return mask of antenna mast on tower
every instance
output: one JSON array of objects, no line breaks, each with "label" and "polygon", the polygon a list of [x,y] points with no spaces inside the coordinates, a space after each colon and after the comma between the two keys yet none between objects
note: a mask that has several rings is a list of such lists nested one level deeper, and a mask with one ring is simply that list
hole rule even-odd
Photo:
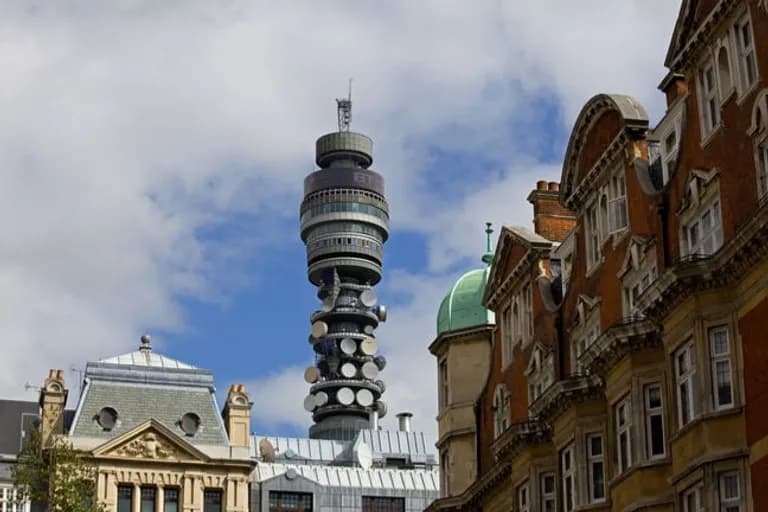
[{"label": "antenna mast on tower", "polygon": [[336,99],[337,105],[338,127],[340,133],[344,131],[349,132],[350,130],[352,105],[351,96],[352,78],[349,78],[348,94],[347,98]]}]

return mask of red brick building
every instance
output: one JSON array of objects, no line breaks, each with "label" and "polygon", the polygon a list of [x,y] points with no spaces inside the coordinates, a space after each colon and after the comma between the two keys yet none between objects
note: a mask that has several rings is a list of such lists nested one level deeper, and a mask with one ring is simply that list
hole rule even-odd
[{"label": "red brick building", "polygon": [[667,98],[667,114],[652,128],[644,107],[629,96],[598,94],[585,104],[570,134],[560,184],[540,182],[528,198],[533,205],[535,232],[515,227],[502,229],[482,301],[496,316],[487,374],[475,406],[478,477],[464,492],[437,500],[429,510],[544,511],[768,511],[768,384],[768,150],[768,3],[764,0],[684,0],[665,61],[669,72],[659,87]]}]

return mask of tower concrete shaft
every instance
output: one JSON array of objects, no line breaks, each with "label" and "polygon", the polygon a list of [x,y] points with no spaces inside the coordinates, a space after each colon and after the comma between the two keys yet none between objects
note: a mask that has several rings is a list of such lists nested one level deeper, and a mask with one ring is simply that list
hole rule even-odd
[{"label": "tower concrete shaft", "polygon": [[320,169],[309,175],[304,182],[304,197],[300,210],[301,237],[306,246],[309,282],[317,286],[321,307],[310,315],[311,333],[309,340],[315,352],[316,363],[305,370],[305,380],[312,385],[303,405],[313,416],[314,425],[310,429],[310,438],[352,439],[358,431],[369,427],[370,417],[383,417],[386,413],[386,404],[380,399],[386,385],[377,377],[387,362],[379,353],[374,329],[386,318],[386,307],[378,305],[373,288],[381,279],[383,246],[388,237],[388,205],[385,199],[383,177],[369,168],[372,163],[372,140],[365,135],[344,130],[340,122],[340,131],[321,136],[316,143],[316,162]]}]

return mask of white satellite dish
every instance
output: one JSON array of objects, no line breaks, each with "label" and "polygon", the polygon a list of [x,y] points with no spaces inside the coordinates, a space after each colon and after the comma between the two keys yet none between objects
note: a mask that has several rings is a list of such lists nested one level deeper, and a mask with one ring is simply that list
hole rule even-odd
[{"label": "white satellite dish", "polygon": [[371,362],[367,362],[362,365],[361,371],[363,375],[366,379],[373,380],[378,376],[379,369],[375,363]]},{"label": "white satellite dish", "polygon": [[357,349],[357,345],[354,339],[350,338],[343,338],[340,343],[340,347],[342,351],[346,354],[350,355],[354,354]]},{"label": "white satellite dish", "polygon": [[369,406],[373,404],[373,395],[371,391],[367,389],[360,389],[356,395],[356,399],[358,404],[365,407]]},{"label": "white satellite dish", "polygon": [[356,450],[356,457],[358,462],[363,470],[367,470],[372,467],[373,457],[371,449],[365,442],[361,442],[358,446]]},{"label": "white satellite dish", "polygon": [[355,396],[353,391],[347,387],[342,387],[337,391],[337,395],[336,397],[338,402],[342,405],[348,406],[352,404]]},{"label": "white satellite dish", "polygon": [[328,295],[322,300],[321,309],[324,312],[328,312],[332,311],[335,306],[335,297],[332,295]]},{"label": "white satellite dish", "polygon": [[313,337],[317,339],[325,336],[328,332],[328,326],[325,322],[321,321],[317,321],[312,324],[311,333]]},{"label": "white satellite dish", "polygon": [[354,364],[347,362],[342,365],[340,370],[343,377],[350,379],[356,376],[357,372],[357,369]]},{"label": "white satellite dish", "polygon": [[377,350],[377,342],[373,339],[366,339],[361,342],[360,347],[361,351],[366,355],[374,355]]},{"label": "white satellite dish", "polygon": [[377,302],[377,298],[375,292],[371,289],[367,289],[360,293],[359,297],[361,302],[365,307],[370,308],[374,306]]},{"label": "white satellite dish", "polygon": [[311,412],[316,408],[316,403],[314,395],[310,394],[305,397],[304,402],[304,407],[306,411]]},{"label": "white satellite dish", "polygon": [[372,325],[368,324],[363,327],[363,331],[364,333],[369,335],[373,335],[374,331],[374,327]]},{"label": "white satellite dish", "polygon": [[304,379],[307,383],[311,384],[317,382],[320,377],[320,371],[315,366],[310,366],[305,369],[304,375]]},{"label": "white satellite dish", "polygon": [[320,391],[315,394],[315,402],[317,406],[317,407],[321,407],[328,403],[328,394],[322,391]]}]

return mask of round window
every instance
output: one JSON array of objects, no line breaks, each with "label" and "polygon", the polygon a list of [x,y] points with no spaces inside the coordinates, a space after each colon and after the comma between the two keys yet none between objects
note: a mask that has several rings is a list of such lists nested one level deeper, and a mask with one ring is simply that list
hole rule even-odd
[{"label": "round window", "polygon": [[96,419],[99,425],[106,431],[111,431],[115,427],[117,420],[118,415],[116,410],[110,407],[103,407],[99,412]]},{"label": "round window", "polygon": [[192,436],[198,431],[200,424],[200,420],[199,416],[193,413],[187,413],[182,416],[180,422],[180,426],[183,432],[188,436]]}]

